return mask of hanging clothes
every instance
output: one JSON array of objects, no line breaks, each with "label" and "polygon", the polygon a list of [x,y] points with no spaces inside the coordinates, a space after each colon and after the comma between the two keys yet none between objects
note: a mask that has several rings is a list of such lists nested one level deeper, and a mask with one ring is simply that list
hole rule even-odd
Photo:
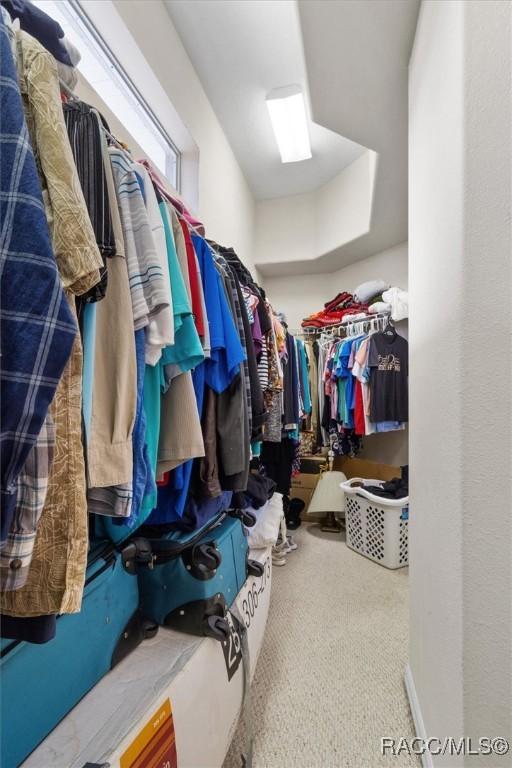
[{"label": "hanging clothes", "polygon": [[[13,592],[3,592],[0,596],[1,612],[10,615],[27,616],[80,611],[87,556],[87,511],[84,456],[81,438],[82,352],[80,337],[76,334],[69,361],[60,380],[50,411],[55,424],[56,443],[58,447],[50,470],[47,495],[36,536],[33,556],[25,586]],[[70,309],[74,312],[74,296],[86,292],[99,281],[102,262],[80,185],[64,122],[56,66],[50,54],[33,38],[21,31],[16,34],[17,68],[32,143],[39,168],[42,187],[46,190],[47,218],[51,225],[52,243],[63,285],[67,289]]]},{"label": "hanging clothes", "polygon": [[[16,382],[0,371],[2,394],[8,396],[12,429],[27,437],[13,444],[12,456],[2,468],[2,495],[9,503],[2,510],[2,546],[0,550],[0,604],[3,636],[46,643],[55,633],[57,614],[80,611],[87,557],[88,535],[120,541],[146,521],[156,525],[193,525],[214,511],[242,501],[250,483],[250,459],[257,465],[263,441],[284,458],[280,485],[288,487],[297,452],[296,432],[301,418],[312,409],[305,374],[308,364],[305,348],[288,335],[258,286],[233,249],[205,241],[203,225],[192,216],[147,161],[136,162],[113,138],[104,119],[92,106],[73,100],[62,105],[56,65],[48,51],[24,32],[16,32],[16,63],[30,139],[29,143],[19,94],[2,92],[2,113],[12,119],[8,134],[18,136],[27,161],[16,188],[12,179],[13,153],[0,157],[2,180],[9,179],[1,202],[16,259],[1,251],[7,285],[2,282],[2,313],[12,297],[13,323],[24,322],[31,339],[20,350],[15,325],[3,348],[2,363],[12,364]],[[28,284],[31,292],[27,313],[36,305],[41,314],[33,328],[28,319],[15,317]],[[10,61],[12,81],[17,82],[7,31],[2,28],[2,63]],[[21,428],[23,414],[12,406],[33,396],[34,417]],[[20,189],[31,200],[30,217],[16,198]],[[51,355],[51,365],[32,371],[35,358]],[[30,231],[18,224],[22,218],[34,224]],[[271,408],[276,418],[272,429],[267,420]],[[19,287],[18,296],[10,295],[11,284]],[[258,498],[258,483],[252,482],[252,493]],[[262,475],[267,491],[274,484]],[[48,378],[40,386],[39,373]]]},{"label": "hanging clothes", "polygon": [[[408,343],[393,329],[382,332],[365,332],[340,338],[322,336],[313,346],[313,353],[318,356],[317,374],[309,372],[318,381],[317,398],[321,427],[318,436],[318,444],[331,445],[336,453],[355,455],[361,446],[361,437],[380,432],[403,430],[408,418],[407,391],[408,365]],[[313,413],[317,405],[313,403]]]},{"label": "hanging clothes", "polygon": [[115,239],[112,224],[103,154],[102,133],[94,110],[84,102],[72,100],[63,104],[64,118],[81,186],[98,247],[103,259],[103,265],[100,271],[100,280],[95,286],[80,297],[80,302],[87,301],[92,302],[99,301],[105,296],[108,276],[106,258],[115,255]]},{"label": "hanging clothes", "polygon": [[373,422],[406,422],[408,418],[408,342],[392,329],[391,333],[386,332],[376,333],[371,337],[368,364],[371,370],[370,379],[370,414]]},{"label": "hanging clothes", "polygon": [[[1,457],[1,530],[0,571],[2,582],[20,585],[26,578],[37,525],[31,513],[27,521],[21,507],[14,523],[18,498],[31,486],[36,489],[35,510],[38,519],[44,502],[52,456],[54,440],[48,439],[51,421],[46,424],[46,434],[36,449],[36,444],[77,333],[77,324],[61,285],[44,210],[41,186],[26,124],[15,65],[12,57],[9,34],[4,22],[0,19],[0,59],[4,85],[1,90],[0,163],[2,241],[0,250],[2,311],[2,363],[0,367],[2,444]],[[20,476],[31,451],[41,472],[41,482],[31,476],[30,484]]]}]

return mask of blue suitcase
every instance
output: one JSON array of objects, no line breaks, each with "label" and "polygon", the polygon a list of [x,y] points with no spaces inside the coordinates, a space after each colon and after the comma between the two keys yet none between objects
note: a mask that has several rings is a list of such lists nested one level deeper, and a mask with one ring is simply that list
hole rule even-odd
[{"label": "blue suitcase", "polygon": [[232,510],[217,515],[192,536],[175,533],[167,534],[157,539],[137,538],[132,540],[131,564],[138,573],[142,612],[158,624],[191,634],[212,637],[223,641],[229,633],[229,626],[226,620],[226,614],[249,575],[262,576],[262,564],[249,559],[247,538],[243,524],[254,524],[255,518],[243,511]]},{"label": "blue suitcase", "polygon": [[124,568],[122,553],[110,542],[106,540],[91,544],[81,613],[60,616],[57,621],[57,632],[54,639],[42,645],[3,639],[1,643],[1,707],[2,717],[1,760],[2,768],[15,768],[25,759],[94,685],[146,637],[154,635],[158,627],[143,616],[139,607],[139,593],[137,579]]}]

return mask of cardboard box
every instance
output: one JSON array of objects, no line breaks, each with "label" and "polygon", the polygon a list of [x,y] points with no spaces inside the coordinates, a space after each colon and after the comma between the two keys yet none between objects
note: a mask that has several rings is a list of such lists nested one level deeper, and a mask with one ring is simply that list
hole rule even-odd
[{"label": "cardboard box", "polygon": [[321,455],[301,457],[301,472],[292,478],[290,498],[299,498],[304,501],[305,507],[301,515],[302,519],[308,519],[307,514],[309,505],[320,476],[320,471],[326,464],[326,457]]},{"label": "cardboard box", "polygon": [[334,459],[334,469],[342,472],[346,475],[347,479],[357,477],[387,481],[401,476],[401,468],[396,466],[384,464],[362,459],[339,456]]},{"label": "cardboard box", "polygon": [[[319,513],[312,515],[308,513],[308,508],[320,476],[320,467],[326,467],[326,456],[306,456],[301,461],[301,473],[292,478],[291,497],[301,498],[306,504],[301,516],[303,520],[313,521],[323,518],[325,514]],[[345,457],[335,457],[333,469],[344,473],[347,478],[359,477],[380,480],[390,480],[401,475],[401,468],[364,459]]]},{"label": "cardboard box", "polygon": [[292,478],[292,488],[301,488],[314,489],[318,481],[320,474],[307,474],[302,472]]},{"label": "cardboard box", "polygon": [[314,488],[296,487],[292,486],[290,498],[298,498],[305,502],[305,507],[301,514],[301,518],[304,519],[308,509],[314,490]]},{"label": "cardboard box", "polygon": [[300,470],[301,474],[310,475],[318,475],[323,467],[327,468],[328,464],[327,457],[318,453],[317,455],[309,455],[301,457],[300,466]]}]

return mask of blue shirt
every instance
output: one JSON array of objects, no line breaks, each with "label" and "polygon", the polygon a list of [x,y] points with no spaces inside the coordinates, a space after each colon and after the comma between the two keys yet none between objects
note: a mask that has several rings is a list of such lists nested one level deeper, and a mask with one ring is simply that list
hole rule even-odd
[{"label": "blue shirt", "polygon": [[[193,460],[189,460],[170,472],[169,481],[166,485],[158,487],[157,503],[148,520],[149,524],[163,524],[173,522],[181,518],[184,512],[187,500],[193,465]],[[205,361],[192,372],[192,377],[199,413],[202,413],[203,406],[205,383]]]},{"label": "blue shirt", "polygon": [[[200,236],[192,235],[192,241],[198,258],[205,301],[206,312],[210,333],[211,356],[195,368],[192,375],[198,410],[201,415],[203,409],[204,393],[206,384],[218,392],[222,392],[239,372],[241,363],[246,357],[228,305],[223,285],[214,263],[212,254],[206,242]],[[148,521],[153,524],[173,522],[182,517],[187,500],[193,464],[191,459],[171,472],[168,485],[158,487],[158,502]]]},{"label": "blue shirt", "polygon": [[299,364],[299,368],[301,380],[301,389],[303,397],[304,412],[307,414],[311,414],[312,406],[309,383],[308,362],[304,342],[300,339],[296,339],[298,350]]},{"label": "blue shirt", "polygon": [[192,240],[198,259],[200,268],[207,315],[210,333],[211,355],[205,362],[205,382],[217,393],[223,392],[240,372],[240,364],[247,358],[244,350],[230,309],[221,278],[215,266],[210,249],[204,239],[197,235],[192,235]]}]

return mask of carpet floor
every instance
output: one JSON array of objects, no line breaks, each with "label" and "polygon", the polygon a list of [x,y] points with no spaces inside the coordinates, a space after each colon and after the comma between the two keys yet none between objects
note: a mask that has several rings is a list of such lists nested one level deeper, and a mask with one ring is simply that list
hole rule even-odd
[{"label": "carpet floor", "polygon": [[[295,535],[299,548],[289,555],[285,567],[274,567],[271,602],[267,628],[252,687],[254,746],[253,768],[377,768],[381,766],[420,767],[419,758],[405,754],[381,756],[381,737],[414,738],[414,731],[403,681],[408,652],[408,569],[390,571],[348,549],[339,535],[322,533],[316,524],[302,525]],[[223,768],[240,768],[244,742],[244,724],[240,721]]]}]

